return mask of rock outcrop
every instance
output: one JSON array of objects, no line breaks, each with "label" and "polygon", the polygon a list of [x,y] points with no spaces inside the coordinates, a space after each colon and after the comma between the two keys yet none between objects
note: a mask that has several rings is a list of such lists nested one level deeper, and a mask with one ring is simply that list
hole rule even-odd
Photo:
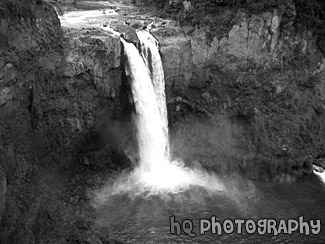
[{"label": "rock outcrop", "polygon": [[166,82],[166,87],[169,92],[172,93],[176,92],[177,88],[182,90],[187,88],[192,77],[193,65],[193,55],[190,42],[186,36],[180,28],[174,27],[159,27],[151,30],[151,33],[158,39],[160,46],[160,50],[162,54],[162,58],[165,76]]}]

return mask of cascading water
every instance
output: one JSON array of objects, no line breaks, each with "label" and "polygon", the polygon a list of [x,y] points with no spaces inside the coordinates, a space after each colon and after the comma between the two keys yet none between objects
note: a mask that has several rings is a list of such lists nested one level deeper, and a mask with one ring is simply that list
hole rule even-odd
[{"label": "cascading water", "polygon": [[151,36],[148,32],[139,32],[138,35],[144,51],[143,54],[144,59],[140,56],[138,51],[133,44],[130,44],[124,41],[123,42],[128,61],[127,73],[131,76],[132,81],[131,85],[137,114],[137,119],[136,123],[138,132],[138,136],[140,163],[141,170],[152,172],[156,170],[158,165],[163,168],[168,166],[169,158],[169,147],[168,132],[167,109],[164,88],[164,76],[161,68],[162,66],[159,56],[158,50],[153,41],[153,39],[147,38]]},{"label": "cascading water", "polygon": [[[160,112],[160,116],[163,123],[164,128],[165,136],[168,140],[168,122],[166,101],[165,92],[165,86],[164,73],[162,63],[159,52],[157,40],[147,31],[138,31],[137,34],[141,44],[141,53],[143,58],[150,73],[151,78],[155,91]],[[167,144],[166,153],[169,158],[169,143],[167,140]]]},{"label": "cascading water", "polygon": [[127,58],[126,69],[126,74],[130,77],[132,90],[136,111],[136,118],[137,136],[139,152],[139,164],[130,174],[122,176],[114,182],[113,186],[106,187],[104,191],[99,194],[99,198],[105,198],[108,196],[121,193],[148,194],[175,193],[186,190],[192,185],[200,186],[213,191],[219,191],[223,190],[223,186],[215,175],[209,174],[201,169],[190,169],[185,167],[182,161],[171,160],[170,151],[168,129],[167,108],[165,94],[165,85],[163,69],[158,47],[157,42],[149,32],[145,31],[137,32],[141,45],[141,52],[132,44],[121,39],[124,46],[124,51]]},{"label": "cascading water", "polygon": [[148,171],[153,170],[154,161],[160,161],[156,164],[165,164],[164,160],[166,156],[166,152],[168,145],[164,132],[164,124],[161,118],[161,114],[158,105],[154,88],[151,82],[150,76],[142,59],[134,45],[123,41],[125,51],[128,57],[128,67],[127,74],[131,76],[133,97],[137,113],[136,122],[138,133],[139,153],[141,165],[140,166],[143,170]]}]

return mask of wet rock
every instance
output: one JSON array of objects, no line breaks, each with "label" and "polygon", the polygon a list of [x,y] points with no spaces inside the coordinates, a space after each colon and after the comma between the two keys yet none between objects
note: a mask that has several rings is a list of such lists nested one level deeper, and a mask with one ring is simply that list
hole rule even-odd
[{"label": "wet rock", "polygon": [[313,165],[313,170],[319,173],[324,173],[325,169],[324,171],[324,168],[316,165]]},{"label": "wet rock", "polygon": [[121,33],[123,38],[127,41],[134,44],[137,47],[139,47],[139,44],[140,42],[137,36],[136,31],[135,29],[130,26],[126,25],[116,25],[112,24],[111,27],[112,28],[116,31]]},{"label": "wet rock", "polygon": [[325,169],[325,161],[322,157],[322,159],[317,159],[312,163],[317,166]]}]

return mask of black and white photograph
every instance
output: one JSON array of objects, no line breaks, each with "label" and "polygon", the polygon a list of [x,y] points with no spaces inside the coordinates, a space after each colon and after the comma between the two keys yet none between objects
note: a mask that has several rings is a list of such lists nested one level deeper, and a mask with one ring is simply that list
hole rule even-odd
[{"label": "black and white photograph", "polygon": [[248,244],[325,244],[325,0],[0,0],[0,244]]}]

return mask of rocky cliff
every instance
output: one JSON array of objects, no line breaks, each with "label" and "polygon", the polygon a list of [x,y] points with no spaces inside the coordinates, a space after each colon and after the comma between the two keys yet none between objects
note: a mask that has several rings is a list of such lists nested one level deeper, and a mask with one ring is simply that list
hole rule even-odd
[{"label": "rocky cliff", "polygon": [[31,243],[30,230],[31,220],[34,216],[35,207],[39,204],[32,176],[35,172],[39,161],[38,153],[46,155],[44,146],[38,151],[35,146],[37,138],[33,130],[33,111],[32,104],[34,87],[37,81],[43,81],[52,75],[44,68],[43,63],[47,61],[46,57],[50,56],[55,51],[60,49],[61,30],[58,19],[53,9],[45,5],[37,5],[25,2],[3,1],[1,5],[1,18],[0,31],[1,41],[0,50],[1,54],[0,63],[0,137],[1,199],[0,211],[4,209],[1,223],[1,239],[5,244],[8,240],[19,243],[24,235],[27,243]]},{"label": "rocky cliff", "polygon": [[174,124],[175,138],[175,150],[182,158],[195,159],[207,166],[222,171],[237,169],[254,179],[292,182],[302,175],[311,173],[313,161],[323,154],[324,146],[322,138],[324,133],[324,57],[319,44],[319,36],[313,28],[308,28],[300,23],[295,4],[292,0],[285,5],[273,4],[261,7],[258,11],[248,7],[211,6],[207,3],[194,0],[190,6],[188,1],[170,1],[165,9],[165,15],[169,15],[183,22],[181,27],[165,28],[153,28],[152,32],[160,42],[166,76],[167,94],[170,110],[170,121]]},{"label": "rocky cliff", "polygon": [[[52,6],[43,1],[3,1],[0,6],[0,135],[0,235],[1,243],[43,243],[68,241],[72,243],[81,242],[86,240],[113,243],[108,237],[107,231],[93,228],[91,217],[92,211],[83,185],[93,186],[91,175],[84,172],[112,171],[122,167],[127,161],[123,151],[129,136],[122,130],[128,127],[130,110],[127,89],[120,89],[126,84],[122,84],[121,47],[119,39],[104,32],[87,30],[76,33],[72,30],[63,31],[58,17]],[[113,122],[117,118],[124,122]]]}]

